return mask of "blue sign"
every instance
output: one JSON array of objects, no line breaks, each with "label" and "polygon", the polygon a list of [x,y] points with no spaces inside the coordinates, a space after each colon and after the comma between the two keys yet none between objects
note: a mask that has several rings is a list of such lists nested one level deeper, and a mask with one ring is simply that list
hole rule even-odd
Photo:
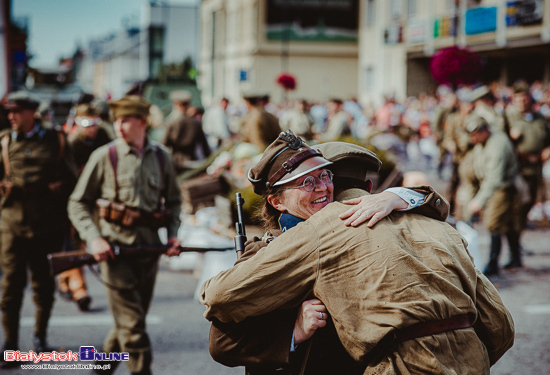
[{"label": "blue sign", "polygon": [[247,81],[247,71],[245,70],[240,70],[239,74],[240,76],[239,81],[240,79],[240,83],[241,82]]},{"label": "blue sign", "polygon": [[488,8],[479,8],[467,9],[465,17],[465,31],[466,35],[470,35],[482,33],[495,31],[497,22],[497,7],[490,7]]}]

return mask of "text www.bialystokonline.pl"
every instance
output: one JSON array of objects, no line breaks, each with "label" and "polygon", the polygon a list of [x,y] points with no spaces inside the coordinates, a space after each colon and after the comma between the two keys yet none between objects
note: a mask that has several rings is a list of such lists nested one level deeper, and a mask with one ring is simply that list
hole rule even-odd
[{"label": "text www.bialystokonline.pl", "polygon": [[100,365],[94,364],[33,364],[31,365],[21,365],[21,369],[39,369],[54,370],[77,369],[85,369],[106,370],[110,369],[111,365],[109,364]]}]

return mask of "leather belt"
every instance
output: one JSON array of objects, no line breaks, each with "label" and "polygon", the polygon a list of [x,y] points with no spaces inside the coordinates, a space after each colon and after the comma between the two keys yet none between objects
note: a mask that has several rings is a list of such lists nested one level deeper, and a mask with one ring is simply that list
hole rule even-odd
[{"label": "leather belt", "polygon": [[472,320],[468,314],[464,314],[445,319],[435,321],[418,323],[408,327],[398,330],[394,333],[396,342],[399,343],[412,339],[458,329],[463,329],[472,327]]}]

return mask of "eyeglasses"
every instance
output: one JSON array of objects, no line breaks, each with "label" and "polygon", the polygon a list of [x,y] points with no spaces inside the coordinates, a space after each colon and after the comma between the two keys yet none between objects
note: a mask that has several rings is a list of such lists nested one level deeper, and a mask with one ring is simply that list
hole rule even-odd
[{"label": "eyeglasses", "polygon": [[325,169],[320,175],[319,177],[309,176],[305,178],[301,185],[285,188],[280,190],[287,190],[292,189],[303,188],[305,191],[310,192],[315,190],[317,185],[317,181],[320,180],[323,184],[327,185],[332,182],[333,178],[333,173],[329,170]]}]

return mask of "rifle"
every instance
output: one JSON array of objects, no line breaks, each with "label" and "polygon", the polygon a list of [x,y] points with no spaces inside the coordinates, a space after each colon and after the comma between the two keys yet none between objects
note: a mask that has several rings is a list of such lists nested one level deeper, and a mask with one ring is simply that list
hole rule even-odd
[{"label": "rifle", "polygon": [[242,207],[244,203],[244,199],[242,198],[240,193],[236,193],[236,201],[238,220],[236,224],[236,230],[237,234],[234,239],[235,243],[235,248],[237,255],[237,259],[240,259],[244,251],[245,247],[245,243],[247,240],[244,223],[243,216]]},{"label": "rifle", "polygon": [[[52,253],[47,256],[50,266],[51,275],[54,276],[64,271],[85,265],[92,265],[97,263],[93,255],[93,254],[82,251],[68,251],[70,252]],[[111,244],[115,257],[130,255],[157,254],[164,254],[172,245],[162,245],[164,244],[154,245],[122,246],[115,244]],[[195,252],[218,251],[224,251],[233,249],[233,247],[215,248],[185,247],[180,245],[179,250],[182,252]]]}]

